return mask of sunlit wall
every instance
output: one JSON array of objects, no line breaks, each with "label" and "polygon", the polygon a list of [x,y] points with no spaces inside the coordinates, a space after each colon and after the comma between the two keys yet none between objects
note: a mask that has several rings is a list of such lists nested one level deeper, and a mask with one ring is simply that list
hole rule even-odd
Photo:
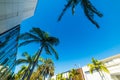
[{"label": "sunlit wall", "polygon": [[24,20],[34,15],[35,7],[36,9],[37,0],[0,0],[0,34],[10,29],[19,24]]}]

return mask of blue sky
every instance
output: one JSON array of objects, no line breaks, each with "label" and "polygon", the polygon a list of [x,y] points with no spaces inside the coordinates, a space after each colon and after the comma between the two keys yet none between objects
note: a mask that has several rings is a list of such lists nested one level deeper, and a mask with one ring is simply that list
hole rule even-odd
[{"label": "blue sky", "polygon": [[[102,59],[110,56],[115,55],[120,53],[120,15],[119,17],[120,11],[120,4],[119,6],[120,1],[118,0],[111,1],[107,0],[99,0],[101,1],[91,0],[91,1],[96,7],[98,10],[102,12],[104,16],[101,18],[97,18],[99,17],[95,16],[96,21],[100,24],[100,29],[97,29],[85,16],[82,9],[79,5],[76,7],[76,11],[74,16],[72,16],[71,11],[71,9],[68,9],[67,11],[60,22],[57,22],[57,19],[59,15],[63,9],[65,4],[66,4],[66,0],[38,0],[38,4],[34,16],[26,20],[21,23],[21,33],[28,31],[33,27],[38,27],[47,32],[52,36],[58,37],[60,40],[60,44],[56,47],[55,48],[59,54],[59,60],[55,60],[54,56],[52,56],[52,58],[53,59],[55,63],[56,71],[55,73],[58,73],[63,72],[69,70],[73,68],[77,68],[78,67],[83,66],[91,62],[91,58],[93,57],[97,59]],[[19,48],[18,54],[18,58],[21,58],[21,53],[25,51],[29,52],[31,55],[38,49],[39,45],[33,44],[30,45],[25,47]],[[51,56],[46,55],[43,51],[42,57],[47,58],[47,57],[51,57]],[[74,65],[77,64],[77,66]]]}]

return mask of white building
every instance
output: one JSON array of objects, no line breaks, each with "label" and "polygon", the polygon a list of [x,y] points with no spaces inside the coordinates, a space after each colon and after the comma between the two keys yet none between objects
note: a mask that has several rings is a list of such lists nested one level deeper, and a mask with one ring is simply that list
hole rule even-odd
[{"label": "white building", "polygon": [[[52,80],[56,80],[58,79],[56,78],[61,76],[63,78],[69,79],[69,72],[71,71],[68,71],[64,72],[60,74],[55,75],[50,79]],[[46,78],[46,80],[47,80],[47,79]]]},{"label": "white building", "polygon": [[[109,57],[105,59],[101,60],[106,66],[110,72],[110,74],[103,72],[104,75],[103,76],[104,80],[120,80],[120,54],[114,56],[110,57]],[[89,72],[89,68],[87,66],[83,66],[85,67],[82,67],[85,80],[102,80],[101,77],[97,71],[94,71],[93,74],[90,74]]]},{"label": "white building", "polygon": [[120,54],[113,56],[102,60],[102,62],[104,62],[110,72],[110,74],[112,78],[112,80],[120,80]]},{"label": "white building", "polygon": [[[120,54],[117,54],[117,55],[106,58],[101,60],[106,66],[110,73],[110,74],[103,72],[102,71],[103,75],[102,76],[104,80],[120,80]],[[80,72],[81,72],[81,77],[80,75],[81,79],[82,80],[102,80],[101,76],[100,75],[97,71],[93,71],[93,74],[90,74],[89,69],[89,67],[87,66],[83,66]],[[62,77],[67,78],[68,78],[69,74],[69,71],[61,73],[62,75]],[[56,77],[58,75],[56,75],[52,77],[52,80],[57,80]]]},{"label": "white building", "polygon": [[[80,80],[86,80],[84,79],[83,71],[82,71],[82,68],[79,68],[79,69],[74,69],[75,71],[77,71],[77,77],[75,77],[74,78],[72,77],[70,78],[70,72],[71,72],[71,70],[64,72],[60,74],[57,74],[57,75],[53,76],[51,80],[57,80],[57,79],[60,80],[62,78],[64,80],[65,78],[66,80],[76,80],[77,79],[77,80],[80,79]],[[62,77],[60,78],[60,77]],[[74,73],[73,73],[74,74]],[[60,79],[59,78],[60,78]]]},{"label": "white building", "polygon": [[104,80],[112,80],[110,76],[110,74],[106,73],[103,72],[104,76],[102,74],[102,77],[100,75],[97,71],[93,71],[93,73],[92,75],[89,71],[89,68],[86,66],[82,67],[82,68],[85,80],[102,80],[102,78],[103,76]]}]

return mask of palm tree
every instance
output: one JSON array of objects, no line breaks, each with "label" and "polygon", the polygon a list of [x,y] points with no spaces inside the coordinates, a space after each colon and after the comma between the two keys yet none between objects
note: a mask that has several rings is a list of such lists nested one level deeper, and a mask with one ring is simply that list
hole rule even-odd
[{"label": "palm tree", "polygon": [[23,65],[20,70],[19,70],[17,74],[15,74],[15,80],[17,80],[22,79],[20,78],[24,75],[28,68],[27,66]]},{"label": "palm tree", "polygon": [[38,73],[37,72],[33,72],[31,77],[30,80],[42,80],[42,76],[40,75],[38,79]]},{"label": "palm tree", "polygon": [[6,68],[3,74],[1,76],[0,74],[0,78],[1,80],[5,80],[6,76],[10,76],[9,75],[16,64],[16,60],[14,63],[9,66],[6,66]]},{"label": "palm tree", "polygon": [[18,59],[16,65],[25,63],[29,65],[26,67],[27,66],[23,66],[19,72],[23,72],[24,75],[21,76],[23,76],[22,79],[23,80],[26,78],[30,71],[31,66],[33,65],[33,61],[35,57],[34,56],[32,57],[26,52],[25,52],[21,55],[26,58],[24,59]]},{"label": "palm tree", "polygon": [[[3,77],[6,73],[9,69],[8,66],[0,65],[0,68],[2,68],[0,71],[0,79],[3,79]],[[6,77],[7,76],[4,77],[5,79]]]},{"label": "palm tree", "polygon": [[15,80],[14,77],[14,72],[13,72],[11,73],[10,73],[6,79],[7,80]]},{"label": "palm tree", "polygon": [[[42,74],[41,76],[41,74],[44,69],[44,67],[43,66],[38,64],[37,69],[37,70],[33,72],[30,78],[30,80],[42,80],[43,76]],[[39,59],[42,63],[44,60],[43,58],[39,58]]]},{"label": "palm tree", "polygon": [[103,71],[107,73],[109,73],[109,71],[105,65],[105,64],[100,61],[96,60],[97,59],[92,58],[92,64],[88,64],[89,70],[91,74],[92,74],[95,69],[99,74],[101,76],[102,80],[104,80],[103,76],[105,76],[101,74],[102,72]]},{"label": "palm tree", "polygon": [[56,78],[58,78],[55,80],[61,80],[62,78],[62,74],[58,74]]},{"label": "palm tree", "polygon": [[44,50],[45,50],[47,54],[52,55],[52,53],[54,53],[56,58],[57,59],[58,59],[58,55],[56,51],[53,47],[55,45],[56,46],[59,42],[58,38],[49,36],[49,34],[43,31],[39,28],[32,28],[32,30],[29,30],[31,31],[25,33],[20,36],[20,39],[23,40],[22,44],[21,42],[19,46],[27,45],[28,44],[34,42],[38,43],[40,46],[37,53],[36,52],[35,57],[33,65],[30,71],[30,73],[27,79],[28,80],[29,80],[32,73],[34,69],[36,64],[37,64],[39,57],[41,54],[44,48]]},{"label": "palm tree", "polygon": [[42,65],[43,69],[42,73],[44,73],[42,75],[44,76],[44,80],[45,80],[45,77],[48,76],[50,80],[50,78],[54,75],[54,64],[52,60],[50,59],[45,59]]},{"label": "palm tree", "polygon": [[[36,79],[41,80],[42,80],[42,77],[44,76],[41,75],[44,69],[43,65],[38,65],[37,68],[37,70],[33,72],[30,78],[30,80],[38,80]],[[44,59],[40,57],[39,60],[40,61],[43,63],[44,61]]]},{"label": "palm tree", "polygon": [[41,75],[43,78],[43,80],[45,80],[45,77],[48,77],[48,79],[52,79],[51,78],[54,74],[54,64],[52,60],[50,59],[43,59],[45,60],[42,59],[43,64],[39,65],[36,71],[37,78],[38,80]]},{"label": "palm tree", "polygon": [[55,70],[54,66],[51,66],[49,69],[49,80],[51,80],[51,77],[54,76],[54,72]]},{"label": "palm tree", "polygon": [[98,17],[102,17],[103,16],[93,5],[90,1],[91,0],[66,0],[68,1],[63,10],[58,19],[58,21],[60,21],[67,9],[71,7],[72,11],[72,14],[76,13],[75,12],[75,8],[78,4],[81,5],[84,11],[85,16],[89,19],[87,20],[90,20],[98,29],[99,27],[98,23],[94,20],[94,17],[95,13]]},{"label": "palm tree", "polygon": [[75,80],[73,79],[78,80],[79,80],[78,74],[80,73],[75,69],[73,69],[69,72],[69,76],[70,80]]},{"label": "palm tree", "polygon": [[35,78],[39,80],[39,79],[43,79],[43,72],[44,68],[43,65],[39,65],[37,68],[36,73],[35,71],[36,74],[37,75],[32,77],[34,78],[35,77]]}]

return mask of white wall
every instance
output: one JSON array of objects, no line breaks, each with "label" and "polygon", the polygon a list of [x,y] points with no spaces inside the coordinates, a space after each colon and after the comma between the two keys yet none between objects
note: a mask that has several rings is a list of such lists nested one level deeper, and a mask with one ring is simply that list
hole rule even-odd
[{"label": "white wall", "polygon": [[[109,57],[105,59],[101,60],[106,66],[110,73],[110,74],[103,72],[102,72],[104,75],[106,79],[107,80],[120,80],[120,54],[117,54],[117,55]],[[101,80],[100,77],[100,75],[96,72],[94,70],[93,74],[90,74],[89,72],[89,68],[86,66],[82,67],[82,68],[85,79],[86,80]]]},{"label": "white wall", "polygon": [[111,74],[112,75],[118,75],[119,74],[120,76],[120,58],[116,58],[114,59],[110,59],[112,60],[108,61],[105,63]]},{"label": "white wall", "polygon": [[110,58],[108,59],[110,60],[105,59],[107,60],[106,63],[105,63],[110,72],[110,74],[112,78],[112,80],[120,80],[120,55],[117,55],[117,56]]},{"label": "white wall", "polygon": [[21,21],[33,15],[34,13],[35,7],[36,9],[37,0],[0,0],[0,33],[2,33],[7,30],[21,23]]},{"label": "white wall", "polygon": [[[82,68],[85,79],[86,80],[102,80],[102,79],[100,75],[97,71],[94,71],[93,74],[89,73],[89,68],[86,66],[82,67]],[[101,76],[104,78],[104,80],[112,80],[110,76],[110,74],[102,72],[104,75],[105,76]]]}]

